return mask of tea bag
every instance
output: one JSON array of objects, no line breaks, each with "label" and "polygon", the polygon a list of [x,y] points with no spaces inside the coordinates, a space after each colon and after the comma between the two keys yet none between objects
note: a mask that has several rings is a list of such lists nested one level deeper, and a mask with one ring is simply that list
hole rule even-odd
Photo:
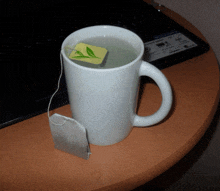
[{"label": "tea bag", "polygon": [[104,65],[108,51],[104,48],[103,47],[99,47],[83,43],[78,43],[74,48],[70,46],[66,46],[65,48],[65,52],[69,58],[69,59],[73,60],[77,63],[83,64],[83,62],[87,64],[88,66],[88,63],[93,65],[100,66],[100,67],[104,66]]},{"label": "tea bag", "polygon": [[58,81],[58,85],[57,89],[51,97],[48,107],[48,115],[50,128],[54,143],[56,149],[75,155],[84,159],[89,159],[89,155],[91,154],[87,137],[86,130],[82,125],[75,120],[73,119],[56,113],[51,116],[49,115],[49,111],[52,100],[54,96],[57,92],[59,89],[60,82],[62,75],[63,70],[62,63],[62,57],[60,53],[61,69],[61,73]]},{"label": "tea bag", "polygon": [[84,159],[89,159],[89,154],[91,154],[88,142],[86,133],[86,129],[75,120],[71,118],[60,115],[56,113],[49,118],[49,120],[51,132],[55,146],[56,149],[75,155]]}]

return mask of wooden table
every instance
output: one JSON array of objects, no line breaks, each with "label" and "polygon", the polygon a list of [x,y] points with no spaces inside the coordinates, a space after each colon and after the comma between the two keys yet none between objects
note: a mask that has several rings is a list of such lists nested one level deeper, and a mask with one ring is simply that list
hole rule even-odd
[{"label": "wooden table", "polygon": [[[153,179],[171,167],[190,151],[200,139],[208,128],[216,110],[219,99],[219,71],[217,61],[211,48],[210,51],[200,56],[163,70],[164,73],[170,82],[173,89],[174,99],[172,110],[166,120],[159,124],[149,128],[134,128],[130,135],[126,139],[119,143],[109,146],[100,146],[90,145],[92,154],[88,161],[55,149],[50,131],[47,115],[46,113],[13,125],[0,130],[0,148],[1,153],[0,162],[0,184],[2,190],[46,190],[62,190],[73,191],[86,190],[131,190]],[[140,104],[138,115],[148,115],[153,113],[159,108],[161,101],[161,96],[158,87],[153,84],[146,84]],[[180,16],[170,10],[166,10],[165,13],[198,36],[205,40],[201,33],[193,26]],[[70,106],[68,105],[52,111],[71,117]]]}]

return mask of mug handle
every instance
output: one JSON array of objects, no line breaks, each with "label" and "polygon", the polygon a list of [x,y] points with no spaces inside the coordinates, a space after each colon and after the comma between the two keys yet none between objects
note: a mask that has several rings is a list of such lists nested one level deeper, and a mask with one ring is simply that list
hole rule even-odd
[{"label": "mug handle", "polygon": [[151,78],[155,81],[159,88],[161,92],[162,96],[162,103],[158,111],[153,114],[152,115],[143,117],[136,114],[134,118],[133,126],[138,126],[136,127],[145,126],[150,126],[155,124],[159,122],[165,118],[169,112],[171,108],[172,104],[172,99],[173,101],[172,94],[172,90],[170,84],[164,74],[158,69],[154,66],[148,63],[149,62],[142,61],[139,71],[139,76],[147,76]]}]

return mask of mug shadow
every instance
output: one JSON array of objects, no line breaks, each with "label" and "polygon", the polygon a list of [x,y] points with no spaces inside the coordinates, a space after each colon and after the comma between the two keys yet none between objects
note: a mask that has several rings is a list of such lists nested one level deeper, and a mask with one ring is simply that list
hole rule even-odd
[{"label": "mug shadow", "polygon": [[[137,106],[137,114],[138,112],[140,107],[140,103],[143,96],[144,88],[145,90],[145,85],[148,83],[157,84],[152,79],[146,76],[141,76],[140,79],[140,85],[138,97]],[[164,122],[170,118],[173,114],[175,110],[176,106],[176,98],[174,88],[170,87],[172,88],[173,101],[172,106],[168,114],[163,120],[156,124],[155,125],[158,125]],[[154,125],[150,126],[153,127]]]},{"label": "mug shadow", "polygon": [[139,91],[138,95],[137,106],[137,113],[139,110],[140,106],[140,102],[143,96],[143,93],[145,88],[145,84],[150,83],[154,83],[154,81],[150,78],[146,76],[141,76],[140,79]]}]

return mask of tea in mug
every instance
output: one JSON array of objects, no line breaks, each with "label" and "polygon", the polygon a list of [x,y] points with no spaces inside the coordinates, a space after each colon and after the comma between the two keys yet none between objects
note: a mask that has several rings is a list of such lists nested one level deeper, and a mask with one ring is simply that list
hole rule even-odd
[{"label": "tea in mug", "polygon": [[80,42],[87,44],[94,45],[92,46],[102,47],[108,50],[108,52],[102,64],[98,65],[80,61],[78,60],[72,60],[73,62],[86,67],[103,69],[119,67],[127,64],[131,62],[137,58],[136,50],[135,49],[132,45],[125,41],[118,38],[108,36],[106,37],[96,37],[85,39]]}]

